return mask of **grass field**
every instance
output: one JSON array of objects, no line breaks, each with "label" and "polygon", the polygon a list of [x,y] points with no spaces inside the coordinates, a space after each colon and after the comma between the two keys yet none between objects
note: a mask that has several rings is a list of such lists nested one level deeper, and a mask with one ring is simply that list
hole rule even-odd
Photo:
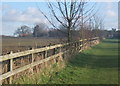
[{"label": "grass field", "polygon": [[49,77],[45,76],[45,75],[40,78],[38,73],[37,77],[27,78],[17,81],[17,83],[32,84],[66,84],[118,84],[118,51],[119,53],[118,48],[118,43],[120,43],[120,41],[119,41],[115,39],[106,39],[104,41],[88,50],[86,50],[77,55],[74,56],[67,64],[65,68],[58,72],[53,72],[51,76]]}]

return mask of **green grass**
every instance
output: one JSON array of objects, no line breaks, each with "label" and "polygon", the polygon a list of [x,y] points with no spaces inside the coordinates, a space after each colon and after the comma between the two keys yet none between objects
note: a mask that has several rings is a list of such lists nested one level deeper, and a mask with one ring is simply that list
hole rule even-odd
[{"label": "green grass", "polygon": [[[41,84],[118,84],[118,51],[119,53],[118,48],[118,43],[119,41],[115,39],[107,39],[97,45],[92,47],[92,49],[86,50],[75,56],[68,62],[65,68],[58,72],[55,72],[51,73],[50,77],[45,76],[39,77],[38,78],[39,73],[37,76],[37,83]],[[27,78],[23,81],[19,81],[19,83],[29,83],[27,82],[26,82],[28,78]],[[35,79],[35,77],[31,78],[31,80],[32,81]],[[34,82],[31,83],[33,84],[37,84]]]}]

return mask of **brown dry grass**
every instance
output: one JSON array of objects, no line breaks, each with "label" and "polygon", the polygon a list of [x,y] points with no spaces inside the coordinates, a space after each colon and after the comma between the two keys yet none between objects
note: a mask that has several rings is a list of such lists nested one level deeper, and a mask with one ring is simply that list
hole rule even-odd
[{"label": "brown dry grass", "polygon": [[2,49],[2,55],[9,53],[10,51],[17,52],[30,49],[33,48],[37,48],[44,47],[44,46],[57,44],[61,42],[60,39],[56,38],[32,38],[34,37],[28,38],[17,38],[7,37],[3,37],[2,40],[2,47],[1,45]]}]

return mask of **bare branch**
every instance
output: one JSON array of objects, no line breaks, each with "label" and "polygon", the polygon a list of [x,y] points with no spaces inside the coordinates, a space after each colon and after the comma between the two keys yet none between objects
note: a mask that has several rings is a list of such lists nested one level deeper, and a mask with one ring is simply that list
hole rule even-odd
[{"label": "bare branch", "polygon": [[49,7],[51,10],[51,11],[56,19],[58,21],[65,27],[67,26],[64,24],[63,23],[56,15],[56,13],[55,13],[51,3],[49,1]]},{"label": "bare branch", "polygon": [[61,5],[59,1],[58,3],[59,9],[64,18],[65,20],[66,18],[66,17],[61,7]]}]

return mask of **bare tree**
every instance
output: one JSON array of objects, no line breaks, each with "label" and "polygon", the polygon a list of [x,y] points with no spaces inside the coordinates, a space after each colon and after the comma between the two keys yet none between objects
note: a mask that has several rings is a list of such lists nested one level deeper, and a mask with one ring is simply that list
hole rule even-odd
[{"label": "bare tree", "polygon": [[[53,3],[54,2],[50,2],[46,3],[48,4],[48,7],[51,13],[54,17],[55,20],[61,25],[68,30],[67,31],[67,32],[64,33],[67,34],[67,38],[68,42],[72,41],[72,34],[73,30],[74,30],[80,25],[81,21],[81,18],[84,17],[82,16],[86,14],[87,15],[89,12],[89,16],[91,12],[92,14],[93,8],[93,7],[90,9],[89,9],[83,13],[83,11],[85,4],[86,4],[88,3],[83,0],[78,1],[76,0],[70,0],[68,3],[67,0],[62,1],[64,2],[59,2],[57,1]],[[57,24],[56,26],[52,21],[45,13],[41,11],[39,7],[38,7],[40,11],[46,18],[53,27],[59,30],[60,30],[58,26],[57,28]],[[82,20],[82,25],[83,27],[83,23],[84,23]],[[59,12],[59,16],[58,14]],[[87,17],[87,16],[84,16],[86,17]],[[85,21],[87,21],[86,19]]]},{"label": "bare tree", "polygon": [[[57,3],[48,2],[48,6],[50,10],[50,11],[54,17],[63,27],[67,29],[67,33],[64,34],[67,34],[67,38],[68,42],[72,41],[71,37],[72,39],[72,31],[76,25],[79,20],[81,16],[80,13],[81,15],[81,8],[82,4],[84,4],[84,2],[82,2],[82,0],[79,2],[75,1],[77,0],[72,0],[69,2],[68,2],[65,0],[62,2],[55,2]],[[51,25],[57,29],[60,29],[50,20],[52,19],[48,18],[47,14],[46,16],[40,9],[40,11],[47,19],[51,24]],[[59,17],[57,13],[60,13],[60,15]]]},{"label": "bare tree", "polygon": [[31,29],[31,28],[25,25],[24,25],[20,27],[15,31],[14,35],[21,37],[31,36],[30,35],[32,34]]},{"label": "bare tree", "polygon": [[94,21],[94,31],[93,29],[94,33],[95,36],[99,36],[101,38],[103,35],[104,33],[103,29],[104,31],[104,19],[101,17],[96,15],[93,17]]},{"label": "bare tree", "polygon": [[92,19],[95,14],[96,16],[96,12],[97,13],[99,8],[97,9],[96,7],[97,3],[96,2],[92,4],[90,2],[90,5],[87,1],[86,3],[82,5],[81,19],[81,21],[79,25],[80,25],[80,38],[84,38],[82,39],[86,38],[90,38],[91,37],[92,23]]}]

